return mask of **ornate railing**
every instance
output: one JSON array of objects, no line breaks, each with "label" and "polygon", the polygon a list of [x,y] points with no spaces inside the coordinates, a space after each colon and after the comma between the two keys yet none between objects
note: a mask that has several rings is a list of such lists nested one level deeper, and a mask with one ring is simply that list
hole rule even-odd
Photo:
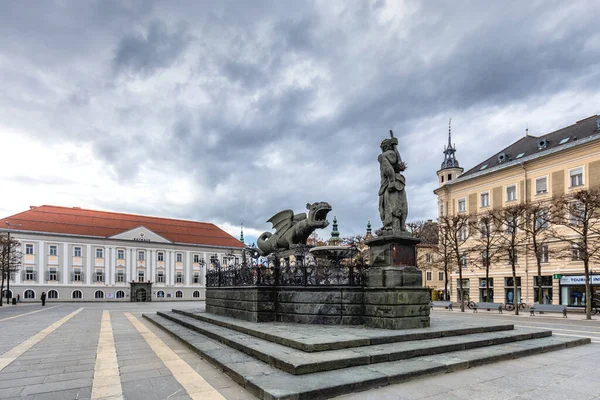
[{"label": "ornate railing", "polygon": [[366,286],[368,265],[364,264],[361,258],[349,258],[339,259],[333,258],[317,259],[303,251],[287,259],[281,259],[277,253],[267,258],[253,257],[245,257],[245,262],[238,264],[221,266],[218,262],[208,267],[206,277],[206,287],[213,287],[274,286]]}]

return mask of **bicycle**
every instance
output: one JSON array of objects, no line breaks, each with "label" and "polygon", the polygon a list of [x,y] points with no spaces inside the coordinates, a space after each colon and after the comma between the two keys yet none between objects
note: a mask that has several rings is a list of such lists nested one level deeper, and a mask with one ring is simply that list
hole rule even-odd
[{"label": "bicycle", "polygon": [[[518,303],[519,310],[525,311],[529,310],[530,306],[528,304],[521,301],[521,302]],[[510,303],[506,302],[504,308],[508,311],[512,311],[515,309],[515,305],[512,303]]]},{"label": "bicycle", "polygon": [[470,301],[466,301],[466,304],[469,309],[472,310],[475,308],[476,308],[476,303],[472,301],[468,300]]}]

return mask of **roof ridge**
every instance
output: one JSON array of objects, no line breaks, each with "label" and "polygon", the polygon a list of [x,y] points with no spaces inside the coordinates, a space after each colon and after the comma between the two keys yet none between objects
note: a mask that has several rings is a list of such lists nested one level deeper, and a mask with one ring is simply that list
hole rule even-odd
[{"label": "roof ridge", "polygon": [[[41,206],[37,206],[29,210],[19,213],[20,214],[31,211],[38,211],[39,209],[44,207],[61,209],[66,210],[84,211],[96,213],[118,215],[123,216],[138,217],[154,219],[159,220],[164,220],[173,221],[196,224],[202,224],[216,226],[214,223],[174,218],[150,216],[139,214],[125,213],[121,213],[112,211],[108,211],[87,209],[79,207],[71,207],[48,205],[43,205]],[[39,210],[43,212],[49,212],[44,210]]]}]

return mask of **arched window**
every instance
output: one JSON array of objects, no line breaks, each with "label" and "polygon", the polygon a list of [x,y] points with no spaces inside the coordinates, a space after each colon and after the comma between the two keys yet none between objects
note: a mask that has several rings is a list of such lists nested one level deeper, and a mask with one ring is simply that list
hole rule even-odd
[{"label": "arched window", "polygon": [[125,297],[125,295],[124,291],[120,290],[116,292],[116,298],[120,299]]},{"label": "arched window", "polygon": [[104,292],[100,290],[97,290],[95,293],[95,298],[98,299],[103,299],[104,297]]},{"label": "arched window", "polygon": [[199,298],[200,296],[200,292],[198,291],[194,291],[193,294],[193,298]]},{"label": "arched window", "polygon": [[80,290],[76,290],[72,292],[72,299],[82,299],[82,292]]},{"label": "arched window", "polygon": [[58,299],[59,295],[57,291],[55,290],[50,290],[47,295],[48,297],[48,299]]},{"label": "arched window", "polygon": [[157,298],[164,298],[165,296],[164,291],[161,290],[157,292]]},{"label": "arched window", "polygon": [[183,296],[183,292],[181,291],[176,291],[176,293],[175,297],[178,298],[182,298]]},{"label": "arched window", "polygon": [[7,298],[7,291],[10,295],[9,296],[9,298],[11,298],[13,297],[13,293],[12,290],[3,290],[2,295],[3,298]]},{"label": "arched window", "polygon": [[24,298],[27,299],[35,299],[36,296],[34,291],[29,289],[24,292]]}]

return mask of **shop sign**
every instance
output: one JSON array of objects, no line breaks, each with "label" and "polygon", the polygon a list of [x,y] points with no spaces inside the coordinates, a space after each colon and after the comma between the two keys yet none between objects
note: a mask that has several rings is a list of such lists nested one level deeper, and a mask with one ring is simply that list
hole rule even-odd
[{"label": "shop sign", "polygon": [[[561,276],[560,280],[560,284],[563,285],[585,285],[585,276],[581,275],[582,276]],[[600,275],[592,275],[590,280],[592,285],[600,285]]]},{"label": "shop sign", "polygon": [[561,274],[553,274],[553,279],[559,279],[561,278]]}]

